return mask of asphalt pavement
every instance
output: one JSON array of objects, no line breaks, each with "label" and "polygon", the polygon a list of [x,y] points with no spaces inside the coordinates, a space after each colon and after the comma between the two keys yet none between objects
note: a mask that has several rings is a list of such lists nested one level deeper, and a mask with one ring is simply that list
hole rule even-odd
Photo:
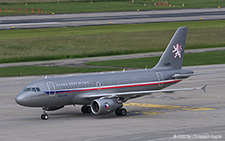
[{"label": "asphalt pavement", "polygon": [[143,23],[162,22],[166,22],[189,21],[194,21],[202,19],[203,20],[218,20],[225,19],[225,8],[203,8],[201,9],[184,9],[162,10],[156,10],[142,11],[136,12],[138,11],[116,12],[109,12],[87,13],[61,14],[47,15],[37,15],[15,16],[2,16],[0,19],[0,29],[6,29],[4,30],[15,28],[13,29],[34,28],[38,28],[61,27],[69,27],[84,26],[97,25],[118,24],[134,24]]},{"label": "asphalt pavement", "polygon": [[123,117],[118,117],[113,114],[105,115],[82,114],[80,111],[81,106],[67,106],[60,110],[48,112],[50,119],[45,121],[40,119],[42,112],[42,108],[35,108],[23,107],[16,104],[15,99],[16,95],[30,82],[45,77],[43,76],[9,77],[4,77],[0,78],[0,141],[31,141],[29,140],[37,141],[59,141],[63,140],[72,141],[131,141],[147,141],[190,140],[202,140],[206,141],[221,140],[225,140],[225,93],[225,64],[221,65],[212,65],[188,67],[183,67],[186,69],[191,69],[197,72],[215,72],[203,75],[193,76],[168,88],[185,88],[202,86],[208,84],[206,92],[200,90],[171,93],[164,94],[164,93],[145,96],[140,98],[130,100],[124,105],[129,112],[127,116]]}]

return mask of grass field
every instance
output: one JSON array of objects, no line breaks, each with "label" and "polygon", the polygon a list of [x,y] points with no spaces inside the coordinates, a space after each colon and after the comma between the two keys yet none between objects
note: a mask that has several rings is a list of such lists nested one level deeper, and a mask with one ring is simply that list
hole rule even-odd
[{"label": "grass field", "polygon": [[189,49],[215,47],[221,47],[225,46],[225,20],[219,20],[217,21],[206,21],[184,22],[162,23],[137,24],[123,25],[88,26],[84,27],[56,28],[34,29],[12,30],[0,30],[0,63],[31,61],[48,60],[83,57],[96,56],[102,56],[122,54],[139,53],[144,52],[163,51],[172,37],[174,33],[179,26],[189,26],[186,49]]},{"label": "grass field", "polygon": [[[150,68],[154,67],[160,58],[161,57],[149,57],[145,58],[129,59],[121,60],[103,61],[95,62],[91,62],[86,64],[86,65],[95,66],[111,66],[115,67],[132,68],[145,68],[147,65],[149,69]],[[193,54],[185,54],[183,64],[183,66],[188,66],[201,65],[220,64],[225,64],[225,51],[216,51],[214,52],[195,53]]]},{"label": "grass field", "polygon": [[95,67],[97,68],[89,67],[91,68],[87,67],[55,67],[37,66],[23,66],[21,67],[14,67],[0,68],[0,77],[18,76],[22,76],[37,75],[42,75],[57,74],[74,73],[84,73],[95,72],[108,71],[112,71],[117,70],[119,69],[107,68],[101,68]]},{"label": "grass field", "polygon": [[[160,57],[149,57],[147,58],[130,59],[122,60],[107,61],[93,62],[87,63],[86,65],[96,66],[96,67],[97,68],[89,67],[55,67],[35,66],[14,67],[2,68],[0,68],[0,77],[18,76],[35,75],[59,74],[72,73],[86,73],[91,72],[112,71],[119,70],[123,70],[119,68],[118,69],[114,68],[107,68],[107,66],[122,67],[123,68],[140,68],[144,69],[147,64],[148,68],[152,68],[158,61]],[[209,52],[201,53],[189,54],[185,54],[184,58],[184,62],[183,65],[185,66],[198,65],[219,64],[224,64],[225,62],[225,51],[220,51],[222,52]],[[106,66],[105,68],[100,67],[98,68],[97,66]]]},{"label": "grass field", "polygon": [[[44,12],[50,13],[54,12],[55,13],[72,13],[91,12],[95,12],[116,11],[136,11],[137,9],[144,10],[162,9],[183,8],[199,8],[214,7],[218,7],[219,4],[222,8],[223,7],[225,6],[225,0],[171,0],[167,1],[173,6],[171,7],[154,7],[154,3],[158,0],[137,0],[133,1],[136,3],[130,3],[130,0],[124,1],[123,0],[119,1],[102,1],[98,2],[93,0],[93,2],[88,1],[84,2],[60,2],[58,5],[57,2],[51,3],[43,3],[43,1],[39,2],[41,3],[34,3],[38,1],[39,0],[28,0],[28,4],[22,3],[0,3],[0,7],[9,7],[30,8],[44,8]],[[24,13],[19,13],[7,12],[9,13],[4,12],[0,12],[0,15],[11,15],[26,14]],[[143,3],[147,3],[146,7]],[[184,4],[184,7],[181,6]],[[6,10],[1,10],[4,11]]]}]

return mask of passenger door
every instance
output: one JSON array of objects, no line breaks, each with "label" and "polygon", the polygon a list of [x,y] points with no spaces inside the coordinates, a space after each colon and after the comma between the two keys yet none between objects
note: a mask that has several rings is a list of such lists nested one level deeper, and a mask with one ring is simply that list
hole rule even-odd
[{"label": "passenger door", "polygon": [[162,73],[160,72],[156,72],[156,73],[158,80],[159,81],[158,86],[162,87],[163,85],[164,78]]},{"label": "passenger door", "polygon": [[97,90],[100,91],[101,89],[101,84],[98,80],[96,83]]},{"label": "passenger door", "polygon": [[46,82],[46,84],[48,89],[48,93],[50,97],[54,97],[56,94],[55,90],[55,86],[53,82],[51,81],[50,81]]}]

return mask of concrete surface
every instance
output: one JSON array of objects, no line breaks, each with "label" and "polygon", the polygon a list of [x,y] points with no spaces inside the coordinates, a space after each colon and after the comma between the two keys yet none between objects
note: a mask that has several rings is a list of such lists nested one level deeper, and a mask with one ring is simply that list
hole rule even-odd
[{"label": "concrete surface", "polygon": [[189,21],[194,21],[202,19],[203,20],[212,20],[225,19],[225,8],[204,8],[200,9],[186,9],[164,10],[160,10],[142,11],[136,12],[138,11],[116,12],[109,12],[87,13],[63,14],[46,15],[12,16],[2,16],[0,19],[0,29],[12,29],[12,25],[15,29],[26,28],[36,28],[59,27],[70,27],[79,26],[102,25],[107,25],[110,21],[112,25],[113,24],[128,24],[141,23],[164,22]]},{"label": "concrete surface", "polygon": [[49,120],[44,121],[39,118],[42,113],[41,108],[33,108],[23,107],[16,104],[15,99],[16,95],[31,81],[45,77],[43,76],[11,77],[5,78],[0,78],[0,140],[3,141],[53,141],[51,140],[58,141],[64,140],[71,141],[124,141],[144,141],[148,140],[155,141],[182,140],[189,140],[191,139],[209,141],[217,139],[218,140],[225,140],[225,68],[225,64],[221,65],[214,65],[187,67],[185,68],[194,70],[196,72],[214,72],[209,74],[194,76],[185,80],[180,83],[168,88],[182,88],[203,86],[204,84],[208,84],[207,88],[207,92],[199,91],[192,91],[180,92],[169,94],[158,94],[150,95],[128,101],[125,107],[126,107],[129,112],[127,116],[123,117],[118,117],[113,114],[105,115],[82,114],[80,111],[80,106],[67,106],[64,108],[57,111],[49,112]]}]

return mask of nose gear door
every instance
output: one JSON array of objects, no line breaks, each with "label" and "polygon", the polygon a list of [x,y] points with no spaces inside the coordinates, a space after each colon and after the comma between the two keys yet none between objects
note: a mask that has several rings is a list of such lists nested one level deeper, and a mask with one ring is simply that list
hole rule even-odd
[{"label": "nose gear door", "polygon": [[47,82],[46,83],[48,89],[48,93],[50,97],[54,97],[56,94],[55,90],[55,86],[53,82],[51,81]]}]

